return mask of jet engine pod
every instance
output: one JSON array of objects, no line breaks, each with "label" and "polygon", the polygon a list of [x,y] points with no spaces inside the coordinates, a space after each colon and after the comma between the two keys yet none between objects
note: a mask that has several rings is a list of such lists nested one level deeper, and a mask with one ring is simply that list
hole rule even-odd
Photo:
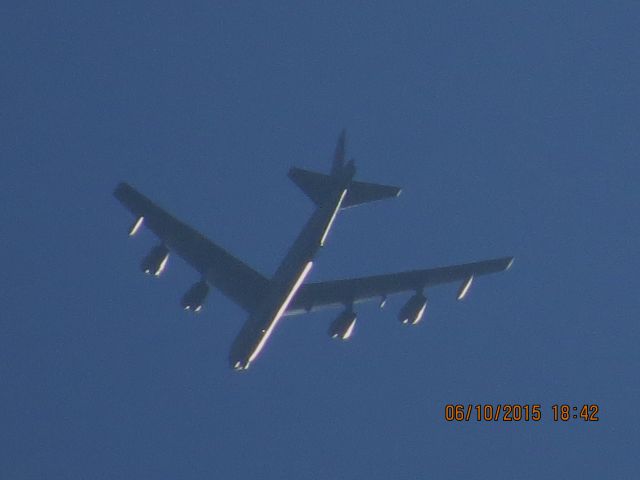
[{"label": "jet engine pod", "polygon": [[149,254],[144,258],[141,264],[141,269],[144,273],[156,276],[160,276],[166,265],[169,255],[169,250],[164,245],[160,245],[153,248]]},{"label": "jet engine pod", "polygon": [[427,300],[425,296],[421,293],[417,293],[409,299],[405,305],[401,309],[398,315],[398,320],[404,324],[416,325],[422,318],[426,308]]},{"label": "jet engine pod", "polygon": [[332,323],[328,331],[329,336],[333,338],[338,338],[342,340],[346,340],[350,338],[353,333],[357,318],[356,313],[350,309],[345,309]]},{"label": "jet engine pod", "polygon": [[197,313],[201,311],[205,299],[209,291],[209,287],[206,281],[202,280],[194,284],[182,297],[181,304],[184,309],[190,311]]}]

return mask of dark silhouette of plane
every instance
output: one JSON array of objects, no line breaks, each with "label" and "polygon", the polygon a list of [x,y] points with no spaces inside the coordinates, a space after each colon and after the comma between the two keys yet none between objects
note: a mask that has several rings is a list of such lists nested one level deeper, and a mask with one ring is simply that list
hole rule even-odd
[{"label": "dark silhouette of plane", "polygon": [[330,174],[323,174],[297,168],[289,170],[289,176],[315,204],[315,210],[272,277],[267,278],[165,211],[126,183],[118,185],[113,195],[137,217],[129,233],[132,237],[144,223],[161,241],[143,260],[141,267],[145,273],[159,276],[164,269],[170,252],[174,252],[199,272],[202,278],[183,295],[182,306],[187,310],[199,312],[212,285],[248,312],[249,316],[232,344],[229,356],[231,368],[245,371],[259,355],[282,317],[309,312],[323,307],[338,306],[344,309],[329,327],[330,337],[346,340],[352,335],[356,321],[354,304],[378,298],[382,307],[388,295],[407,291],[415,293],[400,310],[398,318],[404,324],[415,325],[420,322],[427,304],[424,288],[444,283],[460,282],[457,299],[465,298],[474,277],[506,270],[512,265],[513,256],[459,265],[316,283],[303,284],[312,267],[314,256],[325,243],[338,212],[343,209],[399,195],[401,190],[396,187],[355,181],[356,166],[353,160],[345,161],[345,131],[339,137]]}]

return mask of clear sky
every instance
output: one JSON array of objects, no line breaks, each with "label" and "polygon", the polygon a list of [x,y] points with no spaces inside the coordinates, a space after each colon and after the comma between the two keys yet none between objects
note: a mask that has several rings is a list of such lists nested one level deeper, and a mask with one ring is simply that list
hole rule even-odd
[{"label": "clear sky", "polygon": [[[635,478],[640,470],[638,278],[639,254],[640,8],[636,2],[246,2],[9,2],[0,7],[1,94],[0,259],[0,479],[216,478],[307,479],[328,478]],[[384,310],[362,305],[355,337],[345,345],[330,341],[325,332],[337,310],[284,320],[258,362],[246,375],[231,372],[226,361],[230,343],[245,318],[244,312],[215,291],[199,317],[180,310],[179,298],[198,276],[176,257],[159,280],[142,276],[138,263],[155,242],[149,231],[127,239],[131,217],[111,194],[123,179],[265,274],[271,275],[313,207],[286,177],[289,166],[328,170],[335,141],[343,126],[349,130],[349,151],[359,166],[358,179],[404,186],[401,198],[342,213],[311,275],[317,280],[431,267],[515,254],[511,271],[477,280],[465,302],[455,302],[456,286],[434,288],[424,322],[416,328],[401,327],[394,316],[406,297],[391,298]],[[448,404],[541,404],[541,422],[445,422],[444,411]],[[553,422],[552,404],[599,404],[600,422]]]}]

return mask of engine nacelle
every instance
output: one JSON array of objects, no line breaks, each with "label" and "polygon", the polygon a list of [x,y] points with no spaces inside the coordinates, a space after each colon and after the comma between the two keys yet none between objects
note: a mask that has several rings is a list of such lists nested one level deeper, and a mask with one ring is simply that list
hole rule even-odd
[{"label": "engine nacelle", "polygon": [[209,287],[206,281],[203,280],[196,283],[186,292],[182,298],[181,303],[182,306],[185,310],[197,313],[201,311],[205,299],[209,291]]},{"label": "engine nacelle", "polygon": [[416,325],[422,319],[427,303],[426,297],[423,294],[419,293],[410,298],[407,302],[401,309],[398,315],[398,320],[404,324]]},{"label": "engine nacelle", "polygon": [[164,245],[160,245],[153,248],[149,254],[144,258],[141,264],[141,269],[144,273],[156,276],[160,276],[166,265],[169,255],[169,250]]},{"label": "engine nacelle", "polygon": [[346,309],[333,321],[328,331],[329,336],[343,340],[349,339],[352,335],[356,324],[357,316],[355,312],[350,309]]}]

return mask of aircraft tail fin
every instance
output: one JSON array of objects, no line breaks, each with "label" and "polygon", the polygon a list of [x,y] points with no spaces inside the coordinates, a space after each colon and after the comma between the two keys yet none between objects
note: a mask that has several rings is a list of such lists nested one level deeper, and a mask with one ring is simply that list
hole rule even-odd
[{"label": "aircraft tail fin", "polygon": [[[329,195],[333,188],[336,180],[334,176],[310,171],[293,167],[289,170],[289,178],[317,205],[321,204],[324,199]],[[348,187],[347,195],[342,204],[342,209],[388,198],[397,197],[401,192],[400,188],[392,186],[361,182],[356,181],[352,181]]]},{"label": "aircraft tail fin", "polygon": [[341,132],[337,142],[331,172],[332,175],[335,175],[343,169],[345,164],[346,142],[346,129],[343,129]]}]

